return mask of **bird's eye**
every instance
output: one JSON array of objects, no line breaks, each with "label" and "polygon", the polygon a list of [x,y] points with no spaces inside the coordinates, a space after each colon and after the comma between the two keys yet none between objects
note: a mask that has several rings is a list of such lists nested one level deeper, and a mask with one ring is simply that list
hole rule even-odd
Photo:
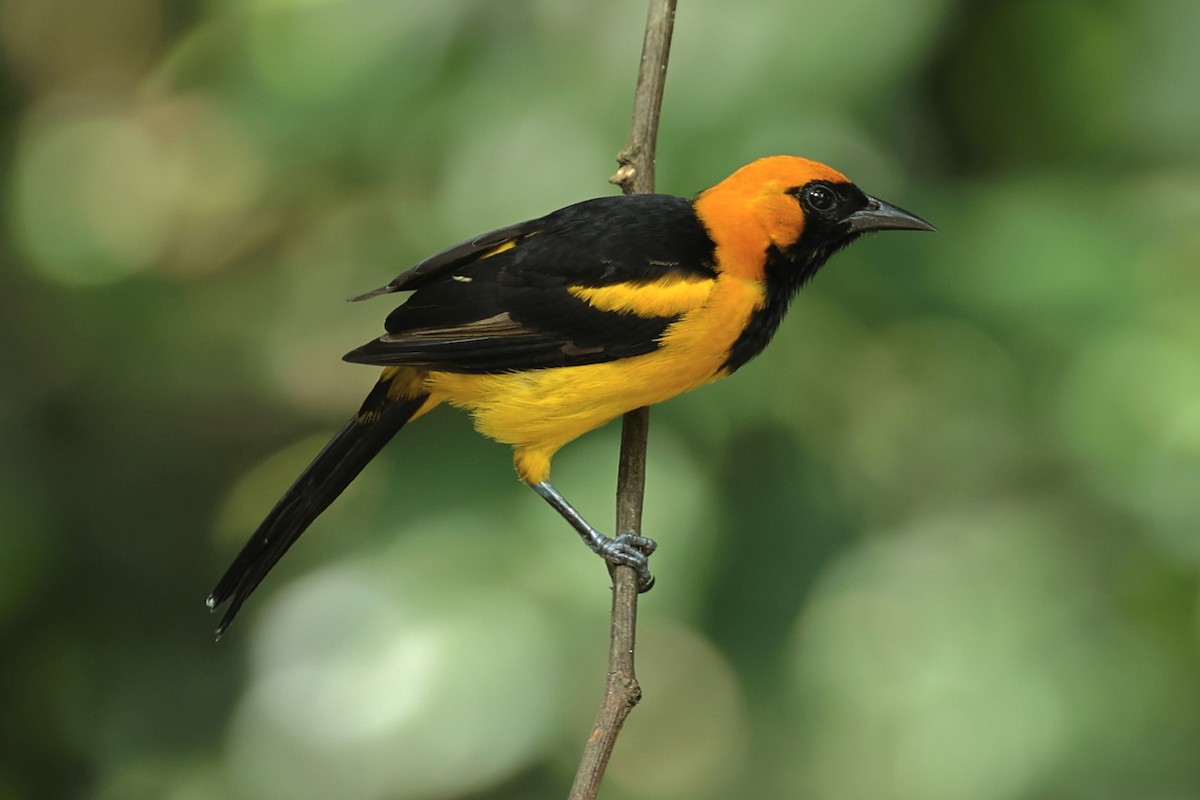
[{"label": "bird's eye", "polygon": [[815,185],[807,188],[804,192],[804,199],[806,204],[812,209],[819,212],[826,212],[832,210],[836,204],[837,200],[836,196],[833,191],[827,187],[820,185]]}]

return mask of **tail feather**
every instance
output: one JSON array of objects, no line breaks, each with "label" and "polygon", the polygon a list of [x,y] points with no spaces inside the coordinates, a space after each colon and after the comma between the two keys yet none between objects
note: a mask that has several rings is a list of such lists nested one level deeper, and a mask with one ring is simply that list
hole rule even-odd
[{"label": "tail feather", "polygon": [[229,601],[216,631],[218,637],[228,628],[243,604],[271,569],[316,518],[336,499],[367,464],[423,405],[428,398],[425,394],[397,399],[390,398],[391,382],[385,378],[379,382],[364,403],[359,413],[338,432],[313,460],[265,518],[222,577],[207,600],[208,608],[214,609]]}]

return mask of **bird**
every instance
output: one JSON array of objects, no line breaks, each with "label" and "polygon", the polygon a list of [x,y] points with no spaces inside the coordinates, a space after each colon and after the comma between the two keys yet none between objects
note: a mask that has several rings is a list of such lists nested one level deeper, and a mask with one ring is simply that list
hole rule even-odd
[{"label": "bird", "polygon": [[628,532],[611,538],[592,526],[550,482],[551,460],[561,446],[633,409],[658,403],[734,373],[767,347],[794,298],[830,257],[868,231],[937,229],[920,217],[863,192],[843,174],[819,162],[783,154],[754,160],[692,198],[663,194],[618,195],[585,200],[537,218],[484,233],[420,261],[382,287],[351,299],[361,301],[401,292],[412,293],[387,316],[382,335],[345,355],[347,362],[382,367],[382,373],[357,412],[320,451],[271,510],[219,580],[206,603],[211,611],[227,604],[216,631],[219,638],[266,575],[307,528],[404,426],[443,404],[468,411],[479,433],[512,447],[516,474],[568,522],[590,549],[612,564],[633,566],[642,592],[654,584],[647,562],[655,541]]}]

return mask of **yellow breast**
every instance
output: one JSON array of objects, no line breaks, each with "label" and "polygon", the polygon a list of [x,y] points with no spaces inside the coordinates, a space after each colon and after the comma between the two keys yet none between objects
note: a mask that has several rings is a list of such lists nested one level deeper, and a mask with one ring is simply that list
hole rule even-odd
[{"label": "yellow breast", "polygon": [[444,401],[470,411],[479,432],[515,447],[514,459],[521,478],[533,483],[548,478],[550,457],[564,444],[634,408],[658,403],[725,375],[723,364],[730,347],[745,327],[752,311],[763,303],[762,284],[724,275],[711,284],[706,298],[667,329],[657,350],[643,355],[595,364],[488,375],[431,372],[425,386],[436,401]]}]

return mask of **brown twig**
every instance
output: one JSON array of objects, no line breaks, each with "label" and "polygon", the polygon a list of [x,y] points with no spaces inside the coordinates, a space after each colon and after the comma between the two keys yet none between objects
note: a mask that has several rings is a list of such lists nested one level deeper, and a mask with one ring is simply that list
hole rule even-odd
[{"label": "brown twig", "polygon": [[[617,737],[627,715],[642,698],[634,667],[638,589],[636,573],[628,566],[613,568],[613,592],[608,669],[604,697],[580,763],[568,800],[593,800],[596,796]],[[653,192],[657,134],[675,12],[676,0],[650,0],[629,140],[617,157],[619,169],[609,181],[620,186],[625,194]],[[640,408],[626,414],[623,419],[616,511],[617,532],[639,532],[641,527],[649,415],[648,408]]]}]

